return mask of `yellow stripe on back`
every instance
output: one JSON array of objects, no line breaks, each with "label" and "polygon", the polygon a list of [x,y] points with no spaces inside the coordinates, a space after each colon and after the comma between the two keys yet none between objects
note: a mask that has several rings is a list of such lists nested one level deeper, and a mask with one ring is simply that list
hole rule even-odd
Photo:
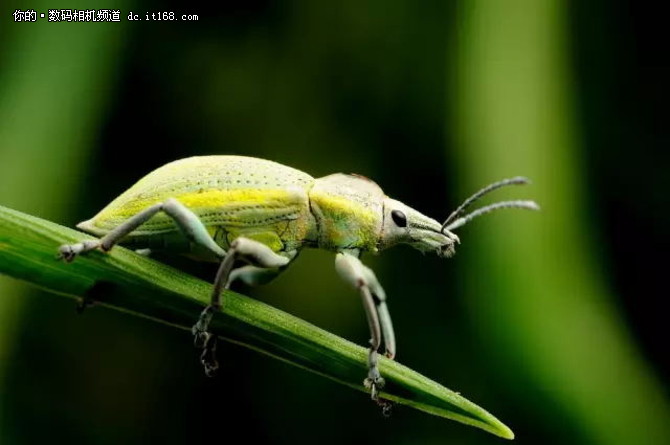
[{"label": "yellow stripe on back", "polygon": [[104,209],[95,217],[96,221],[121,218],[126,219],[155,204],[162,202],[169,197],[174,198],[197,213],[202,210],[217,209],[225,210],[226,207],[236,208],[241,207],[259,206],[259,208],[278,208],[298,205],[301,200],[299,193],[292,193],[291,191],[274,189],[243,189],[229,190],[211,189],[196,192],[178,193],[168,196],[156,196],[149,198],[141,198],[128,201],[119,206],[110,205]]},{"label": "yellow stripe on back", "polygon": [[[290,220],[298,218],[301,212],[309,211],[306,193],[302,189],[293,188],[288,190],[252,189],[222,190],[214,189],[171,195],[194,212],[205,225],[218,225],[234,227],[261,227],[265,225],[271,225],[283,220]],[[130,217],[155,204],[168,199],[161,196],[130,200],[120,205],[111,205],[104,209],[90,221],[91,225],[100,230],[109,231]],[[166,215],[159,213],[137,230],[135,235],[142,235],[176,229],[174,222]]]},{"label": "yellow stripe on back", "polygon": [[310,198],[318,203],[319,207],[331,215],[331,218],[338,220],[347,220],[344,222],[355,222],[364,226],[376,227],[379,221],[380,215],[372,210],[349,199],[323,192],[315,191],[310,194]]}]

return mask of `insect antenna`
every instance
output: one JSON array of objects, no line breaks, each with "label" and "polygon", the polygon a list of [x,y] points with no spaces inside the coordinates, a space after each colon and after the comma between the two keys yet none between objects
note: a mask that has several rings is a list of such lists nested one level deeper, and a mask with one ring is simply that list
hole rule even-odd
[{"label": "insect antenna", "polygon": [[485,206],[455,220],[447,226],[443,226],[442,231],[446,230],[451,231],[464,225],[473,219],[487,213],[504,208],[518,208],[532,210],[540,210],[539,205],[533,201],[523,200],[515,200],[513,201],[504,201]]},{"label": "insect antenna", "polygon": [[452,212],[442,225],[442,231],[471,204],[487,194],[497,189],[510,185],[520,185],[529,184],[530,180],[524,177],[515,177],[513,178],[505,179],[491,184],[481,189],[467,199],[456,209]]}]

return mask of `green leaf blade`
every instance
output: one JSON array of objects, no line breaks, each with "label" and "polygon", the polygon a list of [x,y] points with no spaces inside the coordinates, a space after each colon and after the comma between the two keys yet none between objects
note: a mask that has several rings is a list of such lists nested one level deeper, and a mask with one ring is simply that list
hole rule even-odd
[{"label": "green leaf blade", "polygon": [[[93,252],[67,265],[55,259],[58,245],[80,241],[88,236],[68,228],[0,206],[0,272],[32,283],[50,292],[76,298],[92,298],[106,306],[184,329],[189,329],[208,300],[211,288],[210,284],[163,264],[138,255],[124,248],[116,247],[108,254]],[[215,333],[225,339],[318,374],[357,390],[367,392],[361,382],[366,374],[367,349],[329,333],[305,321],[258,301],[227,290],[223,311],[214,317],[211,327]],[[382,357],[380,361],[380,371],[388,383],[381,394],[383,398],[435,415],[473,426],[507,439],[514,439],[512,431],[488,412],[456,393],[399,363]]]}]

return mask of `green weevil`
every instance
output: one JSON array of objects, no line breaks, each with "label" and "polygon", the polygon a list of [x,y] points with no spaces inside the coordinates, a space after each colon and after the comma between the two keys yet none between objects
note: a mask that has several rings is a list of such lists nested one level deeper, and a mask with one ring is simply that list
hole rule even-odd
[{"label": "green weevil", "polygon": [[386,356],[393,358],[396,353],[395,337],[384,291],[374,273],[359,260],[363,252],[376,253],[400,243],[408,244],[423,252],[432,252],[441,257],[452,257],[459,239],[452,231],[478,216],[500,208],[539,209],[533,201],[505,201],[486,206],[464,216],[465,208],[490,191],[509,185],[527,183],[526,178],[518,177],[494,183],[482,189],[465,201],[442,224],[387,196],[376,183],[360,175],[338,173],[316,179],[298,170],[272,161],[249,157],[224,155],[193,157],[175,161],[154,170],[117,198],[92,218],[77,225],[82,230],[102,238],[59,247],[59,256],[69,263],[77,255],[96,249],[107,252],[117,243],[143,251],[160,250],[170,253],[187,255],[197,260],[220,262],[209,303],[192,329],[197,346],[202,349],[200,359],[207,375],[212,375],[218,367],[215,355],[216,337],[208,329],[212,316],[222,308],[221,293],[237,279],[251,285],[266,283],[286,269],[304,246],[336,252],[335,267],[340,276],[360,293],[371,333],[367,377],[364,382],[374,400],[383,405],[378,393],[385,383],[378,369],[378,351],[383,340]]}]

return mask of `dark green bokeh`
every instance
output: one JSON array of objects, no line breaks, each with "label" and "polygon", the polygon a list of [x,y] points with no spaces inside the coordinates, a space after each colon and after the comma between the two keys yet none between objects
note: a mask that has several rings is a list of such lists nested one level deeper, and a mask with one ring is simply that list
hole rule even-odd
[{"label": "dark green bokeh", "polygon": [[[631,406],[616,413],[652,419],[620,438],[622,444],[637,436],[665,444],[669,437],[649,435],[667,415],[666,386],[657,379],[669,370],[661,331],[662,252],[668,248],[666,199],[668,154],[662,151],[670,139],[662,106],[667,98],[667,60],[660,60],[661,42],[650,30],[659,19],[623,2],[516,2],[496,10],[493,1],[465,2],[239,2],[214,8],[147,3],[99,5],[135,12],[169,10],[200,15],[199,22],[77,23],[11,23],[15,4],[4,10],[0,38],[0,203],[69,225],[87,218],[147,172],[168,161],[197,154],[231,153],[270,158],[318,176],[339,171],[361,173],[376,180],[390,195],[436,218],[444,218],[463,196],[483,182],[518,174],[532,175],[537,185],[512,193],[542,200],[542,215],[509,212],[484,219],[462,231],[458,256],[446,261],[401,247],[367,260],[387,289],[398,335],[399,360],[471,398],[511,425],[521,443],[616,443],[602,431],[627,423],[626,418],[606,417],[610,406]],[[23,444],[41,441],[94,443],[195,442],[213,433],[226,442],[232,431],[263,443],[492,443],[499,440],[480,431],[404,409],[387,421],[361,394],[232,345],[221,349],[226,364],[217,380],[203,377],[189,338],[181,332],[99,308],[77,318],[69,301],[50,298],[0,277],[1,442]],[[309,251],[272,286],[243,291],[363,345],[368,332],[359,300],[335,275],[331,253]],[[602,332],[555,325],[566,315],[578,320],[590,312],[574,294],[550,299],[552,306],[538,304],[543,276],[555,277],[552,285],[579,280],[590,283],[585,305],[593,298],[617,334],[603,339],[616,349],[586,363],[572,360],[571,350],[585,332],[595,337]],[[631,361],[622,365],[643,372],[657,396],[644,405],[635,379],[611,379],[609,358],[630,352]],[[567,266],[553,271],[531,254],[546,246]],[[551,101],[553,115],[536,117],[524,104]],[[565,364],[533,351],[529,337],[539,352],[550,346],[563,353]],[[549,244],[542,231],[555,225],[568,232]],[[185,265],[203,278],[213,276],[209,266]],[[528,146],[548,129],[550,143],[540,148]],[[567,275],[570,265],[582,265],[585,277]],[[527,294],[511,282],[529,278]],[[542,171],[533,161],[555,162]],[[597,378],[593,386],[574,386]]]}]

